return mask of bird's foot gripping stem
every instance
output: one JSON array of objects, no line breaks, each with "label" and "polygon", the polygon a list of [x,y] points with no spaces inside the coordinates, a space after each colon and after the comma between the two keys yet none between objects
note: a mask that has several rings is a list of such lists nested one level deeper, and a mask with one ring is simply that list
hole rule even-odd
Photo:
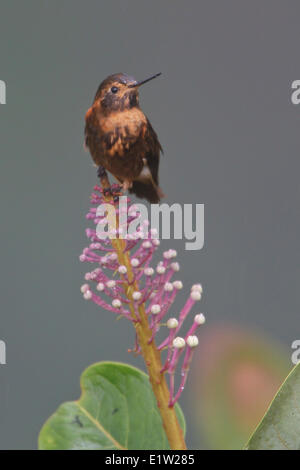
[{"label": "bird's foot gripping stem", "polygon": [[121,189],[119,185],[112,185],[111,187],[108,177],[107,173],[104,167],[103,166],[99,166],[97,172],[97,174],[100,179],[101,184],[104,197],[111,197],[114,199],[115,203],[122,194]]},{"label": "bird's foot gripping stem", "polygon": [[108,188],[110,188],[110,184],[107,173],[104,167],[103,166],[99,166],[97,172],[97,174],[100,179],[101,184],[103,188],[103,189]]},{"label": "bird's foot gripping stem", "polygon": [[103,193],[105,197],[110,196],[112,196],[111,186],[109,181],[107,173],[104,167],[103,166],[99,166],[97,172],[97,174],[100,180],[102,188]]}]

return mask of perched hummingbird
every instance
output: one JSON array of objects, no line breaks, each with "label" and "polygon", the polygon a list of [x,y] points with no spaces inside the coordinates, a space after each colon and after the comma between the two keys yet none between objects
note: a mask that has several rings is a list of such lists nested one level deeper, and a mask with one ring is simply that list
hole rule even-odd
[{"label": "perched hummingbird", "polygon": [[109,190],[110,186],[106,169],[122,184],[123,189],[135,194],[139,197],[147,199],[151,203],[158,203],[163,195],[158,182],[158,172],[161,147],[156,134],[147,118],[139,106],[139,87],[145,83],[162,74],[159,73],[139,82],[129,75],[121,73],[108,76],[99,86],[92,105],[88,110],[85,117],[85,143],[95,163],[98,167],[98,173],[104,190]]}]

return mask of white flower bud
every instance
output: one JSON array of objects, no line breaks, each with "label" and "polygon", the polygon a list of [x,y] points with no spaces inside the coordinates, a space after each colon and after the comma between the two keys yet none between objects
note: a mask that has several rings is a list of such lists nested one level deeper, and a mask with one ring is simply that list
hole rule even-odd
[{"label": "white flower bud", "polygon": [[156,239],[153,239],[152,242],[154,246],[159,246],[160,244],[160,240]]},{"label": "white flower bud", "polygon": [[177,328],[178,324],[178,320],[175,318],[169,318],[167,322],[167,326],[169,329],[173,329]]},{"label": "white flower bud", "polygon": [[82,293],[85,293],[88,289],[89,291],[89,285],[87,284],[83,284],[80,289]]},{"label": "white flower bud", "polygon": [[156,270],[158,274],[164,274],[166,270],[164,266],[160,265],[158,266],[157,266]]},{"label": "white flower bud", "polygon": [[137,258],[133,258],[131,261],[131,265],[134,267],[137,267],[139,264],[139,260]]},{"label": "white flower bud", "polygon": [[194,321],[199,325],[200,325],[204,324],[206,320],[204,314],[202,313],[200,313],[195,316]]},{"label": "white flower bud", "polygon": [[137,291],[133,292],[132,296],[133,300],[140,300],[142,296],[141,292]]},{"label": "white flower bud", "polygon": [[96,287],[97,290],[99,291],[103,291],[105,287],[103,283],[101,282],[99,282]]},{"label": "white flower bud", "polygon": [[114,299],[112,302],[112,306],[115,308],[120,308],[121,306],[122,305],[120,300],[118,299]]},{"label": "white flower bud", "polygon": [[146,268],[145,267],[144,274],[147,276],[152,276],[154,273],[154,269],[150,267]]},{"label": "white flower bud", "polygon": [[173,290],[173,284],[169,282],[167,282],[166,284],[165,282],[164,289],[166,292],[172,292]]},{"label": "white flower bud", "polygon": [[183,287],[183,285],[181,281],[179,280],[175,281],[173,283],[174,288],[178,290],[182,289]]},{"label": "white flower bud", "polygon": [[198,301],[201,299],[201,293],[199,291],[195,290],[193,290],[190,295],[190,297],[193,299],[191,300]]},{"label": "white flower bud", "polygon": [[196,347],[197,345],[198,347],[199,342],[198,337],[193,335],[190,336],[189,335],[186,341],[187,345],[192,348]]},{"label": "white flower bud", "polygon": [[172,262],[170,266],[173,271],[178,272],[180,270],[180,266],[178,262]]},{"label": "white flower bud", "polygon": [[191,289],[192,291],[196,291],[200,292],[201,295],[203,293],[203,289],[201,284],[196,284],[194,285],[193,285]]},{"label": "white flower bud", "polygon": [[88,290],[83,294],[84,299],[89,300],[92,298],[92,292]]},{"label": "white flower bud", "polygon": [[181,349],[185,347],[185,342],[184,338],[180,337],[176,337],[173,341],[173,347],[177,349]]},{"label": "white flower bud", "polygon": [[148,241],[143,242],[142,247],[148,249],[149,247],[150,249],[152,245],[150,241],[146,240]]},{"label": "white flower bud", "polygon": [[120,265],[118,269],[118,272],[121,274],[125,274],[127,273],[127,269],[125,265]]},{"label": "white flower bud", "polygon": [[116,286],[116,282],[114,280],[110,280],[106,282],[106,286],[109,288],[114,288]]},{"label": "white flower bud", "polygon": [[160,305],[156,304],[152,306],[151,309],[151,313],[154,315],[156,315],[160,313],[161,309]]}]

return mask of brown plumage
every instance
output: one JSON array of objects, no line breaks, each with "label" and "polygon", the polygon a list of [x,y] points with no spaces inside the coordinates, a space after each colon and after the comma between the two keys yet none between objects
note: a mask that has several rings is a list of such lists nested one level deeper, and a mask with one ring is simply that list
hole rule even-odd
[{"label": "brown plumage", "polygon": [[152,203],[158,203],[163,194],[159,187],[158,176],[160,153],[162,149],[156,134],[147,118],[139,106],[139,96],[138,92],[139,86],[160,74],[138,83],[134,78],[122,73],[110,76],[102,82],[98,89],[92,105],[87,112],[85,118],[85,143],[88,148],[95,163],[99,167],[98,172],[102,184],[105,189],[110,187],[107,175],[105,170],[109,171],[122,185],[124,190],[128,190],[141,198],[145,198]]}]

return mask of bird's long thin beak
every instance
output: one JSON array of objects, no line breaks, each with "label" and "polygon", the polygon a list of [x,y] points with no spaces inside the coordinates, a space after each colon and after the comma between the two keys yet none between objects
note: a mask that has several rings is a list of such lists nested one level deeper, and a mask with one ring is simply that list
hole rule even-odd
[{"label": "bird's long thin beak", "polygon": [[129,88],[138,87],[161,75],[161,73],[158,73],[142,81],[137,82],[134,84],[132,84],[128,86]]}]

